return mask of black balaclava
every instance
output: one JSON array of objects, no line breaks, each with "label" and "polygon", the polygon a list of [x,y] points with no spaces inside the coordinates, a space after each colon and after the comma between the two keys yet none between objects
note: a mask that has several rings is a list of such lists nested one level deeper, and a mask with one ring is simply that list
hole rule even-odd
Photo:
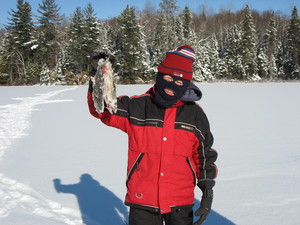
[{"label": "black balaclava", "polygon": [[[190,81],[176,76],[166,74],[159,73],[158,71],[156,79],[156,91],[154,101],[155,99],[155,103],[164,108],[169,108],[182,97],[190,85]],[[165,75],[171,76],[173,80],[174,81],[168,81],[164,79]],[[171,90],[174,94],[175,95],[169,95],[166,91],[167,89]],[[181,81],[183,85],[178,85],[174,82]]]}]

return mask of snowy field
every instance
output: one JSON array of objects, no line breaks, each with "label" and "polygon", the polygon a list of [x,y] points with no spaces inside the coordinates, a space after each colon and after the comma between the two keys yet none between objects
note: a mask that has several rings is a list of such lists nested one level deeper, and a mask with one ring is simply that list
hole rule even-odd
[{"label": "snowy field", "polygon": [[[127,136],[120,131],[106,126],[89,115],[86,99],[86,87],[33,86],[35,87],[0,87],[0,225],[73,225],[82,224],[82,215],[88,215],[102,225],[119,225],[126,224],[128,210],[124,205],[127,152]],[[219,156],[217,163],[219,170],[212,212],[204,224],[209,225],[286,225],[300,225],[300,83],[263,83],[247,84],[217,83],[215,84],[198,84],[203,93],[203,97],[200,103],[207,113],[215,139],[214,148],[218,150]],[[144,93],[150,85],[129,85],[117,87],[118,95],[131,95]],[[59,194],[54,187],[53,179],[60,179],[65,188]],[[201,190],[196,190],[196,199],[201,199]],[[196,200],[197,207],[200,202]]]}]

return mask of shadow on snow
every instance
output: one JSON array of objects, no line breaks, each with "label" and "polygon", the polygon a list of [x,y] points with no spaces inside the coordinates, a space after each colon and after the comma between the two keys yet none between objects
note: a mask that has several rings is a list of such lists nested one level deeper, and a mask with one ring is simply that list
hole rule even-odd
[{"label": "shadow on snow", "polygon": [[57,192],[74,194],[77,198],[82,217],[83,223],[87,225],[122,225],[126,224],[128,212],[127,209],[121,200],[109,190],[103,186],[96,180],[89,174],[83,174],[80,178],[80,182],[76,184],[71,184],[67,185],[61,184],[60,179],[54,179],[54,185]]},{"label": "shadow on snow", "polygon": [[[77,198],[82,217],[83,223],[87,225],[123,225],[127,224],[128,218],[128,211],[126,207],[120,199],[114,194],[109,190],[103,186],[89,174],[83,174],[80,178],[80,182],[76,184],[71,184],[65,185],[61,183],[60,179],[54,179],[54,184],[55,188],[58,193],[67,193],[74,194]],[[206,220],[203,224],[206,225],[235,225],[235,224],[212,209]],[[195,199],[194,212],[200,205],[199,200]],[[194,220],[195,221],[200,217],[195,217]]]}]

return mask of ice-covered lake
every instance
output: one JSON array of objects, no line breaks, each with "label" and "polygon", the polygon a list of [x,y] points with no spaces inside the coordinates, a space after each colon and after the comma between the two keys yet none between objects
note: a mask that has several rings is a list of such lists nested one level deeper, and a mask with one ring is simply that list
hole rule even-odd
[{"label": "ice-covered lake", "polygon": [[[124,205],[127,152],[127,136],[120,131],[106,126],[89,114],[86,102],[86,86],[75,87],[55,86],[33,86],[29,87],[0,87],[0,224],[7,225],[73,225],[82,224],[82,215],[87,214],[102,225],[117,225],[126,224],[127,209]],[[219,157],[216,163],[219,169],[212,212],[204,224],[273,225],[300,225],[300,83],[222,83],[198,84],[203,93],[203,98],[199,102],[208,116],[215,139],[214,148],[218,150]],[[117,89],[118,95],[132,95],[144,93],[151,85],[119,85]],[[67,185],[65,191],[57,194],[53,184],[53,179],[60,179],[62,184]],[[196,190],[197,199],[201,199],[201,190]],[[196,200],[197,207],[200,202]]]}]

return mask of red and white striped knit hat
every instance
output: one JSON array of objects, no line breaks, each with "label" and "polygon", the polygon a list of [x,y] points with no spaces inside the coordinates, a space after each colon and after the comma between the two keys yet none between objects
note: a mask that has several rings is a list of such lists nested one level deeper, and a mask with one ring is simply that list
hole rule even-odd
[{"label": "red and white striped knit hat", "polygon": [[175,76],[180,77],[187,80],[192,80],[193,75],[193,71],[192,67],[194,62],[196,58],[195,52],[191,46],[187,45],[184,45],[176,49],[169,51],[166,53],[166,57],[161,63],[158,67],[158,70],[160,73],[167,74]]}]

